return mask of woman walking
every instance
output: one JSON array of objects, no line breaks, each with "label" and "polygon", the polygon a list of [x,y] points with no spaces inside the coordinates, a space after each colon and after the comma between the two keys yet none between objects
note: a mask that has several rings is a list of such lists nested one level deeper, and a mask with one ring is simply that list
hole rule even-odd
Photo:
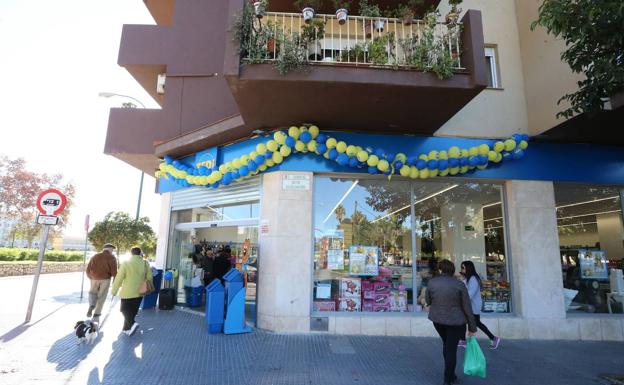
[{"label": "woman walking", "polygon": [[455,372],[458,341],[464,336],[466,324],[468,323],[469,335],[474,336],[477,330],[471,307],[467,290],[464,284],[453,277],[455,270],[454,264],[448,260],[441,260],[438,265],[441,274],[429,280],[426,296],[426,300],[430,307],[428,318],[432,321],[443,342],[444,372],[444,385],[456,383],[457,379]]},{"label": "woman walking", "polygon": [[[472,311],[474,315],[476,326],[486,334],[490,340],[490,349],[497,349],[500,342],[500,338],[493,335],[489,329],[480,320],[480,314],[482,306],[481,287],[481,279],[477,272],[473,262],[471,261],[464,261],[461,265],[461,269],[460,274],[464,277],[471,303]],[[459,346],[465,348],[466,346],[465,334],[459,342]]]},{"label": "woman walking", "polygon": [[126,335],[131,336],[140,325],[134,321],[144,294],[140,292],[141,288],[146,281],[152,282],[152,274],[148,262],[143,260],[141,248],[134,246],[131,250],[131,258],[127,261],[122,263],[118,273],[113,283],[112,292],[113,296],[117,295],[120,288],[121,305],[120,310],[124,317],[124,322],[122,330]]}]

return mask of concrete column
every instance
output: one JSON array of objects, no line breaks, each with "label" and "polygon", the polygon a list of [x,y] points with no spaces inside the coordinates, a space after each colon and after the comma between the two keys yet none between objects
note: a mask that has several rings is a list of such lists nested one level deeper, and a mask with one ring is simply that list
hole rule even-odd
[{"label": "concrete column", "polygon": [[157,236],[157,242],[155,267],[164,269],[166,263],[167,247],[169,240],[169,233],[171,206],[171,193],[163,193],[161,196],[161,204],[159,226]]},{"label": "concrete column", "polygon": [[524,318],[529,319],[529,337],[534,338],[547,338],[556,327],[556,319],[566,318],[563,296],[563,287],[554,195],[553,182],[515,181],[506,182],[508,221],[508,225],[512,263],[512,283],[515,296],[515,311]]},{"label": "concrete column", "polygon": [[[312,208],[313,174],[308,172],[274,172],[263,175],[260,230],[259,239],[260,245],[258,291],[258,326],[263,329],[282,332],[308,332],[310,324],[312,261]],[[284,178],[290,175],[301,175],[309,178],[307,183],[300,184],[300,189],[284,186]]]}]

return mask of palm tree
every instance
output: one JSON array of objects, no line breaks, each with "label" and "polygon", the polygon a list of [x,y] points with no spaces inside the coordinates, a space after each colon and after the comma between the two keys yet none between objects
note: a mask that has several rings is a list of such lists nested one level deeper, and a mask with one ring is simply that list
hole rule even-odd
[{"label": "palm tree", "polygon": [[335,213],[336,219],[337,219],[339,223],[341,223],[345,216],[346,212],[345,208],[341,204],[337,206],[334,213]]}]

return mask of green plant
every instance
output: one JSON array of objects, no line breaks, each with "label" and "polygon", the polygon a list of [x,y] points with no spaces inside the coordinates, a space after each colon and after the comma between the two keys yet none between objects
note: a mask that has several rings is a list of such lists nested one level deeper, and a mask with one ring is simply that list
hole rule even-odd
[{"label": "green plant", "polygon": [[362,43],[359,43],[348,49],[341,52],[340,60],[343,62],[355,62],[362,63],[369,62],[368,58],[366,54],[367,53],[367,49],[366,45]]},{"label": "green plant", "polygon": [[557,113],[557,117],[569,118],[578,113],[596,113],[604,108],[603,98],[608,98],[624,90],[624,10],[623,1],[610,1],[578,0],[574,1],[544,0],[539,9],[539,18],[530,25],[533,31],[539,26],[544,27],[549,33],[565,42],[565,48],[561,55],[561,60],[567,63],[573,72],[584,75],[584,79],[577,82],[578,88],[575,92],[562,96],[557,103],[570,102],[571,106]]},{"label": "green plant", "polygon": [[[36,261],[38,258],[39,250],[35,249],[7,248],[0,248],[0,261]],[[81,261],[83,258],[83,252],[67,251],[47,250],[44,255],[44,261],[56,261],[60,262],[73,261]]]},{"label": "green plant", "polygon": [[374,4],[369,4],[368,0],[360,0],[359,5],[359,12],[360,16],[367,17],[380,17],[381,13],[378,5]]},{"label": "green plant", "polygon": [[352,4],[353,0],[333,0],[333,3],[336,10],[340,9],[344,9],[349,10]]},{"label": "green plant", "polygon": [[[242,61],[246,63],[260,63],[272,57],[274,50],[272,46],[276,44],[278,31],[280,31],[272,21],[268,21],[264,24],[258,21],[252,5],[246,3],[242,11],[235,20],[234,27],[234,39],[240,43],[239,52]],[[279,51],[279,44],[277,48]]]},{"label": "green plant", "polygon": [[455,7],[462,3],[463,0],[449,0],[448,3],[453,7]]},{"label": "green plant", "polygon": [[325,24],[321,19],[312,20],[309,24],[302,25],[302,30],[301,37],[304,43],[312,42],[313,41],[320,40],[324,38],[325,28]]},{"label": "green plant", "polygon": [[298,9],[302,10],[307,7],[314,8],[312,9],[317,10],[321,8],[322,4],[322,0],[294,0],[294,4]]},{"label": "green plant", "polygon": [[307,50],[301,36],[297,33],[293,33],[292,35],[286,35],[281,37],[281,48],[275,61],[274,65],[280,74],[284,75],[292,71],[301,69],[307,64]]},{"label": "green plant", "polygon": [[383,65],[388,64],[389,60],[389,53],[392,51],[390,46],[390,42],[393,38],[393,34],[390,33],[383,36],[374,38],[372,42],[369,45],[368,50],[370,58],[370,63],[377,65]]}]

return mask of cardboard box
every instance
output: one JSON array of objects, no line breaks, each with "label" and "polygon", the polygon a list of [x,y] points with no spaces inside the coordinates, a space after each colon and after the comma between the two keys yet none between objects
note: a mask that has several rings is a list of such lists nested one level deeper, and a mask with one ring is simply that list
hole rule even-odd
[{"label": "cardboard box", "polygon": [[363,280],[361,283],[361,287],[362,291],[372,291],[373,289],[373,282],[368,280]]},{"label": "cardboard box", "polygon": [[389,294],[392,286],[390,282],[381,281],[383,282],[374,282],[373,286],[376,294]]},{"label": "cardboard box", "polygon": [[375,294],[375,298],[374,301],[375,305],[390,305],[390,294]]},{"label": "cardboard box", "polygon": [[340,298],[350,298],[357,297],[359,300],[361,297],[361,278],[344,278],[340,280]]},{"label": "cardboard box", "polygon": [[350,297],[346,298],[340,298],[339,303],[339,311],[357,312],[361,311],[361,299],[358,297]]},{"label": "cardboard box", "polygon": [[335,306],[335,301],[331,300],[327,301],[314,301],[313,304],[313,310],[319,312],[330,312],[335,311],[336,307]]},{"label": "cardboard box", "polygon": [[372,290],[364,290],[363,293],[363,299],[368,300],[374,300],[375,298],[375,292]]}]

